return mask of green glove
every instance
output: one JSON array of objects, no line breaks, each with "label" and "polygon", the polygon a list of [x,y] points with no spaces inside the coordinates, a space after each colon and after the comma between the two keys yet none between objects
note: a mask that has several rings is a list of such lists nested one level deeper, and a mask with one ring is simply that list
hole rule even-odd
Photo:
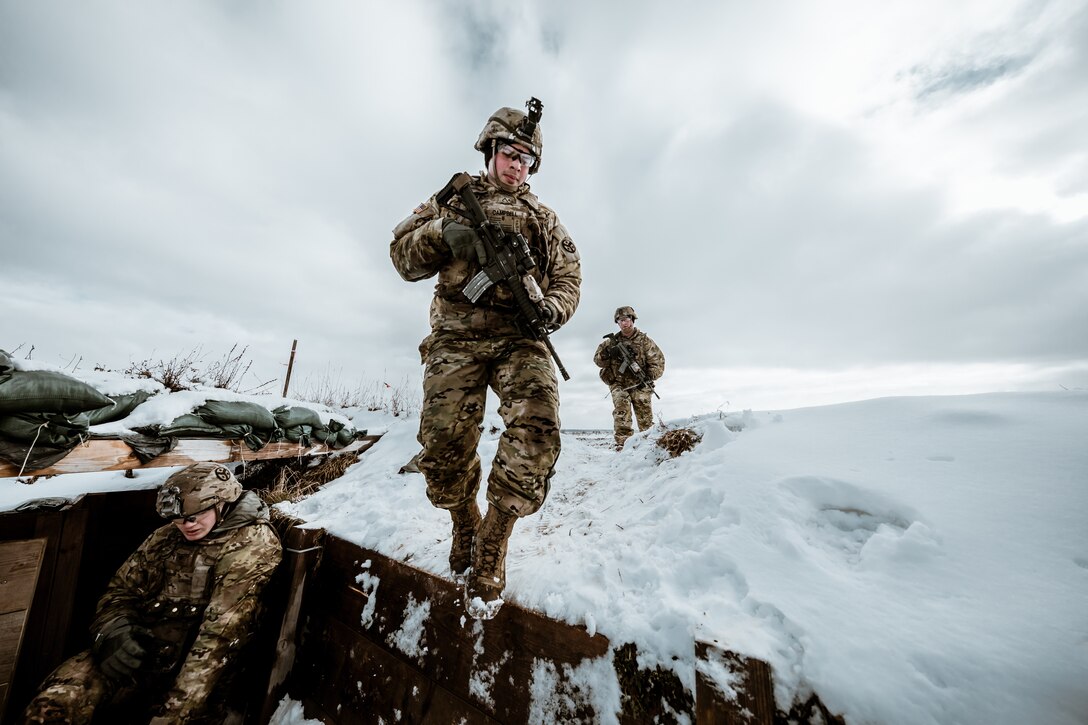
[{"label": "green glove", "polygon": [[131,622],[125,618],[119,618],[97,635],[92,646],[92,651],[103,673],[115,682],[131,682],[144,663],[147,652],[144,646],[149,643],[151,636],[148,630]]},{"label": "green glove", "polygon": [[455,258],[471,261],[478,258],[482,266],[485,262],[486,256],[483,250],[482,242],[474,229],[463,224],[453,221],[448,221],[443,228],[443,238]]}]

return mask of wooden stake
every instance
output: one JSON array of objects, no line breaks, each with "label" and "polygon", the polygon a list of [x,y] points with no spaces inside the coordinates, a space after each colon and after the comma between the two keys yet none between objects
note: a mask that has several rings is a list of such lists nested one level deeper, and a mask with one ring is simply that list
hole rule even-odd
[{"label": "wooden stake", "polygon": [[282,397],[286,398],[293,367],[297,344],[297,339],[293,340],[293,341],[286,374],[283,390]]}]

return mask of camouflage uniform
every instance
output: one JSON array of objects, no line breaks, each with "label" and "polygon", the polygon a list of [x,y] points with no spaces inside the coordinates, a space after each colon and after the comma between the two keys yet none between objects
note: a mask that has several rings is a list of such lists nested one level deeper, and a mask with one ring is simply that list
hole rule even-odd
[{"label": "camouflage uniform", "polygon": [[[477,451],[488,386],[497,393],[500,403],[499,412],[505,425],[488,480],[488,502],[520,517],[533,513],[543,504],[560,447],[557,379],[545,345],[523,335],[516,323],[512,296],[504,286],[495,285],[474,305],[461,293],[465,285],[479,270],[479,263],[453,258],[441,232],[447,218],[471,226],[469,216],[439,206],[433,196],[394,229],[390,252],[395,267],[404,280],[417,281],[438,275],[430,311],[431,334],[419,345],[425,367],[419,441],[424,449],[417,465],[426,478],[429,501],[439,508],[453,509],[474,498],[481,479],[481,464]],[[513,193],[502,190],[483,175],[473,177],[472,188],[489,219],[505,230],[523,234],[538,265],[533,274],[561,325],[572,317],[579,302],[581,275],[579,257],[570,236],[553,211],[538,200],[525,183]],[[461,210],[460,198],[450,203]]]},{"label": "camouflage uniform", "polygon": [[618,332],[607,336],[598,347],[594,356],[594,363],[601,368],[600,377],[609,387],[614,406],[613,413],[615,439],[617,447],[621,447],[633,433],[632,422],[632,406],[640,430],[647,430],[653,425],[652,392],[649,386],[640,385],[638,379],[630,369],[619,372],[623,361],[618,354],[612,354],[612,346],[619,342],[627,346],[639,366],[652,381],[661,378],[665,368],[665,358],[660,349],[649,336],[636,328],[630,338]]},{"label": "camouflage uniform", "polygon": [[188,542],[172,523],[153,532],[115,573],[99,603],[91,631],[95,636],[122,616],[141,623],[155,636],[155,649],[132,687],[116,683],[101,671],[90,650],[75,655],[52,673],[26,711],[27,723],[89,723],[99,706],[113,706],[138,696],[158,706],[158,722],[183,723],[200,722],[208,716],[209,696],[230,668],[229,664],[252,634],[259,607],[259,595],[282,558],[282,547],[268,519],[268,509],[254,492],[245,492],[212,532],[200,540]]}]

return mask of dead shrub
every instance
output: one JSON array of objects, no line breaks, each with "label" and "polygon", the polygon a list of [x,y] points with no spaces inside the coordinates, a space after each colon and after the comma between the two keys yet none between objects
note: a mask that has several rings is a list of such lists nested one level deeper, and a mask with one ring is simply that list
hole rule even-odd
[{"label": "dead shrub", "polygon": [[151,358],[131,363],[124,373],[127,377],[151,379],[159,383],[170,392],[177,392],[190,389],[201,380],[196,364],[200,360],[201,354],[199,346],[187,353],[180,353],[168,360],[160,360],[153,362]]},{"label": "dead shrub", "polygon": [[[250,372],[252,360],[246,358],[248,346],[239,349],[236,343],[221,359],[205,364],[204,359],[207,355],[199,345],[188,352],[180,352],[172,358],[155,361],[151,358],[131,363],[122,373],[128,377],[152,379],[171,392],[190,390],[201,384],[245,394],[256,394],[265,393],[267,388],[275,381],[266,381],[249,388],[243,387],[243,380]],[[95,370],[109,370],[101,366],[96,366]]]},{"label": "dead shrub", "polygon": [[234,344],[222,359],[211,362],[203,373],[203,377],[215,388],[226,389],[245,394],[257,394],[264,393],[276,380],[270,380],[260,383],[253,387],[243,389],[242,382],[252,367],[253,361],[245,357],[249,346],[245,346],[238,350],[238,344]]},{"label": "dead shrub", "polygon": [[697,434],[694,430],[687,428],[680,428],[668,430],[659,437],[657,441],[657,446],[667,451],[671,457],[675,458],[685,452],[692,450],[701,440],[701,435]]},{"label": "dead shrub", "polygon": [[349,467],[358,461],[358,455],[353,453],[328,455],[314,465],[283,465],[275,474],[272,484],[267,488],[259,491],[260,496],[267,504],[272,505],[284,501],[297,501],[312,493],[327,483],[341,477]]}]

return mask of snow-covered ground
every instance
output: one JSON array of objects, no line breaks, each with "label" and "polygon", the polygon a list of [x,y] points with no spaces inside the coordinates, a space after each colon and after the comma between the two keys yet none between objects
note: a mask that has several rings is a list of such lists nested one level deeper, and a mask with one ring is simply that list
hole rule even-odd
[{"label": "snow-covered ground", "polygon": [[[703,437],[694,449],[673,460],[655,444],[661,430],[637,434],[622,452],[567,434],[550,495],[543,509],[514,528],[508,563],[508,599],[605,635],[615,644],[636,642],[647,664],[671,667],[689,687],[694,683],[694,638],[716,638],[731,649],[772,663],[780,707],[813,690],[848,722],[917,725],[931,723],[1084,724],[1088,716],[1088,393],[1063,392],[881,399],[808,409],[705,416],[668,423],[692,428]],[[359,544],[444,576],[448,549],[449,515],[428,505],[421,475],[396,473],[416,452],[416,420],[385,419],[386,435],[339,479],[302,502],[282,505],[288,512]],[[26,485],[0,479],[0,508],[33,491],[48,496],[63,476]],[[489,417],[481,449],[486,473],[502,424]],[[300,707],[287,701],[278,715],[278,725],[303,722]],[[142,473],[134,482],[109,473],[116,487],[151,484],[158,475]]]}]

